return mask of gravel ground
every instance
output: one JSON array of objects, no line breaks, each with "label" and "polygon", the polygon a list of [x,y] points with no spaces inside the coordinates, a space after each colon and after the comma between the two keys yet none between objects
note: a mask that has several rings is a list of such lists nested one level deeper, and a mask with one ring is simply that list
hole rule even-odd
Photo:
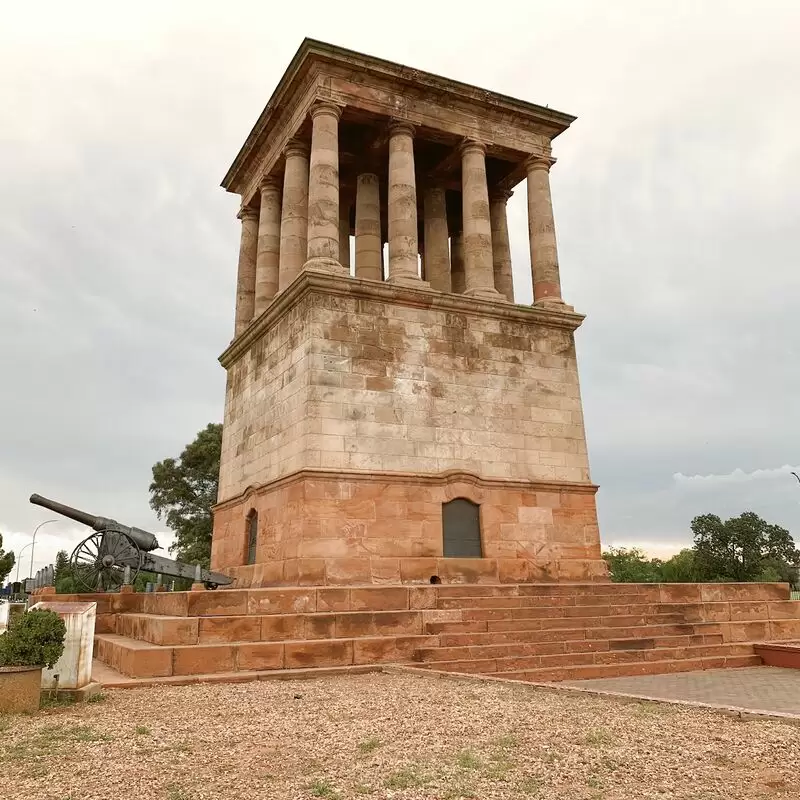
[{"label": "gravel ground", "polygon": [[405,800],[473,798],[727,798],[791,797],[800,771],[800,727],[773,721],[741,721],[714,712],[616,700],[495,683],[475,683],[376,673],[305,681],[147,688],[106,692],[103,702],[46,710],[33,717],[0,718],[0,798],[52,800],[194,800],[396,798]]}]

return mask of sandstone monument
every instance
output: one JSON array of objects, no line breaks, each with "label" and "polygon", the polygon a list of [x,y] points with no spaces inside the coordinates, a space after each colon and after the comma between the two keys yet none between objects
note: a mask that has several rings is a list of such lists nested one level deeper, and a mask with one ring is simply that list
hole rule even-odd
[{"label": "sandstone monument", "polygon": [[[215,512],[211,567],[232,580],[232,588],[175,592],[105,592],[73,598],[97,602],[96,679],[110,686],[323,675],[332,670],[369,671],[389,662],[440,671],[544,681],[760,665],[763,658],[787,658],[787,644],[800,638],[800,603],[790,600],[788,584],[631,584],[606,582],[586,453],[573,336],[582,319],[561,297],[549,182],[552,140],[570,125],[571,116],[306,39],[223,182],[243,199],[235,335],[221,360],[228,373],[219,502]],[[515,304],[505,203],[512,189],[527,182],[533,305]],[[114,532],[147,545],[149,534],[114,523]],[[223,582],[197,568],[199,578],[212,585]]]},{"label": "sandstone monument", "polygon": [[[224,188],[241,196],[241,223],[234,338],[221,357],[227,378],[219,500],[215,513],[212,567],[234,576],[237,586],[386,584],[444,582],[606,581],[585,441],[574,340],[583,317],[562,299],[550,188],[551,142],[575,120],[570,115],[320,42],[305,39],[223,181]],[[515,303],[506,203],[513,189],[526,191],[534,304]]]}]

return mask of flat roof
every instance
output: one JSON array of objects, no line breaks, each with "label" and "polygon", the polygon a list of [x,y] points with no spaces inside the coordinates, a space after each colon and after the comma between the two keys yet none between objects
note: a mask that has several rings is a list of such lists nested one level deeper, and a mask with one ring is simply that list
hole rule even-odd
[{"label": "flat roof", "polygon": [[277,112],[298,84],[310,64],[316,61],[356,66],[369,72],[420,86],[427,86],[438,93],[445,92],[482,105],[497,107],[523,115],[547,124],[556,129],[552,139],[567,128],[577,117],[562,112],[403,65],[305,37],[222,181],[221,186],[229,191],[234,191],[233,187],[244,172],[250,156],[257,148],[274,123]]}]

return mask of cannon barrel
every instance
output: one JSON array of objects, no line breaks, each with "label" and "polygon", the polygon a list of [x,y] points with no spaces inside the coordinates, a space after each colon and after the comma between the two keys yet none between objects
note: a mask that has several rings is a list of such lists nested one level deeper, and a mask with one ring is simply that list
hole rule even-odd
[{"label": "cannon barrel", "polygon": [[96,523],[100,518],[85,512],[46,498],[34,492],[29,499],[31,503],[43,507],[86,525],[94,529]]},{"label": "cannon barrel", "polygon": [[140,529],[123,525],[115,520],[108,518],[96,516],[49,499],[37,494],[32,494],[29,502],[43,507],[88,526],[96,531],[111,530],[126,535],[136,543],[140,549],[148,552],[160,548],[157,539],[151,532]]}]

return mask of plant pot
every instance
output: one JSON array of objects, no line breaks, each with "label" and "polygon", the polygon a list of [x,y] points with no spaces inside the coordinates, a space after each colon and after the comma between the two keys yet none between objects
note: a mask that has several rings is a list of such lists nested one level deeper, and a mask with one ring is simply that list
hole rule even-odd
[{"label": "plant pot", "polygon": [[42,667],[20,666],[13,667],[0,667],[0,714],[7,713],[34,713],[39,710],[42,676]]}]

